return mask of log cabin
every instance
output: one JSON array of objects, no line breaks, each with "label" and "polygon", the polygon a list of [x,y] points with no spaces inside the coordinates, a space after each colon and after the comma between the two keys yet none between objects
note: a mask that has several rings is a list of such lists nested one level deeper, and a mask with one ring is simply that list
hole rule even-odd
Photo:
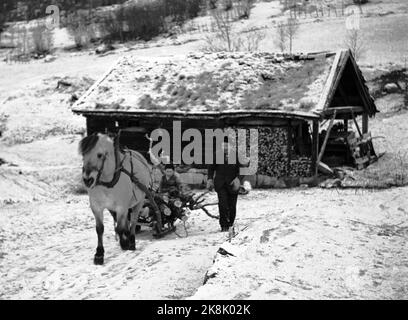
[{"label": "log cabin", "polygon": [[[307,183],[317,176],[320,169],[346,165],[361,168],[370,164],[376,158],[369,132],[369,118],[374,117],[378,111],[366,85],[365,80],[350,50],[342,50],[337,52],[326,52],[302,54],[252,53],[195,53],[179,56],[151,57],[126,56],[117,61],[73,106],[73,112],[86,117],[87,133],[102,132],[120,133],[121,144],[147,154],[149,143],[145,136],[158,128],[167,129],[171,134],[174,121],[181,121],[182,131],[192,128],[202,130],[214,128],[241,128],[258,130],[258,170],[256,175],[247,178],[256,187],[285,187]],[[202,164],[188,168],[196,172],[206,172]],[[202,176],[192,184],[204,184],[206,178]]]}]

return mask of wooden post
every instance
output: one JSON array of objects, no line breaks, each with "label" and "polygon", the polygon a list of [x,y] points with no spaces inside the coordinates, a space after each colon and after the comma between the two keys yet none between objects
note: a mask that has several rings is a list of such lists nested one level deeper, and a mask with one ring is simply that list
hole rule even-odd
[{"label": "wooden post", "polygon": [[[349,119],[347,116],[345,119],[344,117],[344,126],[345,138],[347,142],[348,133],[349,123],[348,125]],[[350,150],[348,146],[347,145],[346,152],[346,163],[348,163],[350,159]]]},{"label": "wooden post", "polygon": [[348,118],[345,118],[344,121],[344,130],[347,135],[348,132]]},{"label": "wooden post", "polygon": [[362,139],[363,135],[361,131],[357,121],[355,115],[353,111],[351,111],[354,123],[359,134]]},{"label": "wooden post", "polygon": [[90,116],[89,118],[88,115],[86,118],[86,122],[87,136],[91,135],[93,132],[92,124],[92,120]]},{"label": "wooden post", "polygon": [[326,134],[323,144],[318,157],[317,162],[317,164],[318,166],[322,158],[328,141],[330,134],[331,131],[334,123],[334,121],[336,118],[336,111],[335,109],[334,114],[331,120],[327,131]]},{"label": "wooden post", "polygon": [[315,176],[317,175],[318,171],[317,159],[318,155],[319,143],[319,121],[317,120],[313,120],[312,139],[312,169]]},{"label": "wooden post", "polygon": [[365,112],[362,116],[362,130],[363,134],[369,133],[368,132],[368,114],[366,113]]},{"label": "wooden post", "polygon": [[292,152],[292,143],[293,129],[292,124],[290,120],[288,120],[287,132],[288,136],[287,147],[288,158],[287,165],[287,170],[286,175],[289,176],[290,176],[291,164]]}]

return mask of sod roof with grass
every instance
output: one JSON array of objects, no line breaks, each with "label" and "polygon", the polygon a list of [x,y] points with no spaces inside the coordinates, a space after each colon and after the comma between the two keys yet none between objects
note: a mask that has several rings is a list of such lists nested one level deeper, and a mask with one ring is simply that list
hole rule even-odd
[{"label": "sod roof with grass", "polygon": [[[302,116],[312,118],[319,117],[334,96],[333,87],[339,72],[343,71],[341,60],[345,65],[350,56],[346,50],[336,53],[288,55],[268,53],[196,53],[183,56],[174,56],[154,58],[143,58],[135,56],[126,56],[121,59],[96,83],[88,91],[73,107],[74,112],[86,115],[98,114],[145,115],[213,116],[243,114],[281,114]],[[367,89],[362,78],[362,90]]]}]

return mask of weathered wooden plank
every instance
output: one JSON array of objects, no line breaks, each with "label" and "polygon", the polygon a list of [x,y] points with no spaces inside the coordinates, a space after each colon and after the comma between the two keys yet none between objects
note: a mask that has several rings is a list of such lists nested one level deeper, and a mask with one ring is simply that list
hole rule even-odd
[{"label": "weathered wooden plank", "polygon": [[335,119],[337,114],[336,111],[335,111],[333,116],[330,122],[325,138],[321,149],[318,157],[317,162],[319,164],[322,158],[328,141],[334,122]]},{"label": "weathered wooden plank", "polygon": [[[342,88],[340,82],[342,78],[345,68],[347,64],[347,60],[349,59],[349,52],[347,51],[342,51],[339,60],[338,65],[339,63],[338,71],[336,71],[335,75],[335,79],[333,79],[333,83],[332,83],[326,99],[327,99],[326,103],[324,106],[324,110],[330,105],[336,92],[337,87],[341,92],[343,95]],[[348,100],[346,95],[345,101],[348,103]]]},{"label": "weathered wooden plank", "polygon": [[133,111],[119,111],[115,109],[93,110],[81,110],[77,109],[72,111],[77,114],[81,114],[85,116],[99,116],[121,118],[143,118],[166,119],[170,120],[177,119],[184,119],[188,118],[193,119],[208,119],[212,120],[219,119],[246,118],[260,117],[267,118],[302,119],[306,119],[311,120],[320,118],[320,114],[313,112],[292,111],[270,110],[240,110],[217,112],[210,111],[196,112],[172,111],[145,110]]},{"label": "weathered wooden plank", "polygon": [[367,156],[363,156],[365,157],[357,158],[355,160],[356,164],[365,164],[370,162],[370,158]]},{"label": "weathered wooden plank", "polygon": [[359,126],[354,113],[355,112],[351,111],[353,120],[360,136],[361,137],[362,137],[362,133]]},{"label": "weathered wooden plank", "polygon": [[107,77],[114,71],[117,66],[122,59],[123,58],[119,58],[113,63],[112,67],[108,69],[108,71],[104,73],[102,77],[91,86],[77,101],[73,104],[72,109],[74,113],[83,113],[81,112],[77,112],[76,109],[83,103],[84,103],[91,93],[96,90]]},{"label": "weathered wooden plank", "polygon": [[312,166],[313,174],[316,175],[317,175],[318,171],[318,166],[317,161],[319,145],[318,141],[319,137],[319,122],[317,121],[313,121],[312,138]]},{"label": "weathered wooden plank", "polygon": [[363,134],[367,133],[368,131],[368,123],[369,121],[367,112],[366,114],[365,112],[362,116],[362,130]]},{"label": "weathered wooden plank", "polygon": [[337,52],[332,66],[328,77],[319,102],[318,102],[316,110],[321,111],[325,109],[329,94],[333,84],[334,79],[337,73],[338,66],[341,58],[343,54],[343,51],[338,51],[340,52]]},{"label": "weathered wooden plank", "polygon": [[334,114],[334,111],[336,111],[338,115],[343,114],[350,114],[353,112],[354,114],[358,114],[364,112],[364,108],[360,106],[343,106],[341,107],[335,107],[327,109],[324,111],[324,115],[326,116],[330,116]]}]

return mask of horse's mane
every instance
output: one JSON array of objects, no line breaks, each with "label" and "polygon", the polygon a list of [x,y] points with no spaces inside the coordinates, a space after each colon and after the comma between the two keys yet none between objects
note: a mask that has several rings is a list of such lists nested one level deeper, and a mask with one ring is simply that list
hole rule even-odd
[{"label": "horse's mane", "polygon": [[99,139],[99,136],[95,133],[93,134],[88,136],[82,139],[79,144],[79,153],[83,156],[85,155],[93,149],[97,143]]}]

